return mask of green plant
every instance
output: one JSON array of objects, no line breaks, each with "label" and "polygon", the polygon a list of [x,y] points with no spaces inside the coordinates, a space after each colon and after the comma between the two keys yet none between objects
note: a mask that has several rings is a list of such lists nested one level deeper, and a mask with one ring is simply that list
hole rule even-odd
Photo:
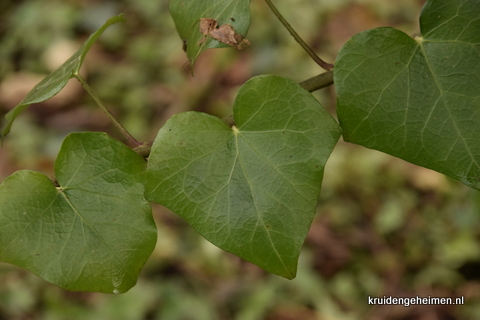
[{"label": "green plant", "polygon": [[[19,171],[7,178],[0,187],[0,260],[20,266],[65,289],[115,293],[125,292],[134,285],[141,268],[155,247],[156,231],[148,201],[164,205],[183,217],[204,237],[219,247],[254,263],[268,271],[290,279],[295,277],[298,256],[314,215],[325,163],[342,133],[345,140],[387,153],[443,173],[479,190],[480,162],[479,137],[475,130],[480,120],[475,108],[479,106],[480,21],[477,14],[480,8],[479,0],[431,0],[424,6],[420,22],[422,35],[412,38],[393,28],[380,28],[360,33],[347,42],[338,55],[334,69],[298,84],[287,78],[270,75],[252,78],[241,87],[233,107],[233,116],[222,120],[206,114],[190,112],[175,115],[161,128],[153,145],[135,140],[112,115],[81,76],[79,70],[90,47],[109,25],[124,20],[123,16],[114,17],[88,39],[76,54],[34,88],[17,107],[7,114],[2,136],[7,135],[14,120],[28,105],[48,99],[58,93],[72,76],[78,80],[126,137],[133,150],[101,133],[73,133],[65,139],[55,164],[56,180],[52,181],[38,172]],[[192,67],[201,52],[209,48],[226,47],[244,39],[249,25],[249,1],[223,1],[221,6],[213,1],[187,1],[171,0],[170,9]],[[309,92],[330,85],[336,83],[339,125]],[[326,70],[333,66],[324,62],[302,41],[268,0],[268,4],[300,44]],[[201,30],[201,21],[216,22]]]}]

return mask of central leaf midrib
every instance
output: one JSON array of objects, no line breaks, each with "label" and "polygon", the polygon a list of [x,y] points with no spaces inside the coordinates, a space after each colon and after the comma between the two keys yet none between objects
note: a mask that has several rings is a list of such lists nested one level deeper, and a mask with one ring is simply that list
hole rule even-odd
[{"label": "central leaf midrib", "polygon": [[[239,150],[238,139],[239,132],[236,136],[236,147],[238,155],[240,166],[244,174],[246,180],[248,184],[255,209],[258,217],[257,224],[258,226],[258,221],[260,221],[268,237],[271,246],[277,256],[283,267],[286,273],[290,275],[289,269],[287,267],[282,257],[277,250],[270,235],[269,231],[260,215],[260,211],[257,206],[257,202],[255,199],[255,193],[253,189],[253,185],[250,180],[245,167],[241,158],[241,154]],[[252,238],[256,229],[256,228],[252,233]]]},{"label": "central leaf midrib", "polygon": [[[230,209],[231,205],[230,200],[230,185],[233,174],[234,171],[238,161],[240,152],[239,151],[238,138],[239,132],[234,130],[233,132],[233,136],[235,139],[235,156],[230,174],[226,184],[227,188],[227,205],[228,205],[227,209],[227,213],[228,215],[227,220],[230,221],[230,215],[231,211]],[[221,192],[220,191],[216,193],[218,194],[217,195]],[[229,228],[230,230],[230,224],[228,224]],[[216,199],[214,199],[213,203],[214,203]]]}]

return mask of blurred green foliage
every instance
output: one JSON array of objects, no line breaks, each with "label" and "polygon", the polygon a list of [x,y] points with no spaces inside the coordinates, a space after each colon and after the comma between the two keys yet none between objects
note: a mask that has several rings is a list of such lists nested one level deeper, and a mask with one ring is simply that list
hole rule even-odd
[{"label": "blurred green foliage", "polygon": [[[179,217],[158,206],[154,206],[159,235],[157,246],[143,271],[137,286],[120,296],[64,291],[25,271],[6,264],[0,264],[0,319],[241,319],[473,319],[477,319],[480,312],[480,194],[441,175],[378,152],[340,142],[327,163],[318,212],[302,252],[297,278],[291,281],[266,273],[254,266],[209,244]],[[196,64],[195,77],[191,76],[182,45],[169,15],[167,1],[134,0],[112,1],[37,0],[23,1],[0,1],[0,116],[6,113],[44,76],[69,52],[77,50],[84,40],[108,18],[124,11],[128,23],[114,26],[103,35],[87,57],[83,71],[90,85],[137,139],[151,140],[162,125],[172,114],[189,110],[204,111],[223,117],[229,114],[238,87],[255,74],[273,73],[301,81],[321,72],[276,20],[262,1],[252,1],[252,23],[247,37],[253,45],[240,52],[233,49],[210,50],[202,54]],[[66,134],[75,131],[104,131],[121,140],[121,136],[92,102],[72,81],[69,94],[35,106],[18,118],[0,153],[0,180],[19,169],[34,169],[53,176],[53,161]],[[423,1],[345,0],[292,0],[276,2],[278,8],[305,39],[326,61],[333,61],[338,50],[349,37],[363,30],[382,25],[392,25],[410,34],[418,30],[417,20]],[[368,306],[368,295],[466,297],[464,306]],[[314,93],[330,112],[335,113],[334,87]]]}]

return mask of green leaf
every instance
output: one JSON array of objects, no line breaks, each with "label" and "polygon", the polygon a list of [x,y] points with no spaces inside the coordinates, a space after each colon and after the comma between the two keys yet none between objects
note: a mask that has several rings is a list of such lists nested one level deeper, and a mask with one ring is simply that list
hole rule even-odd
[{"label": "green leaf", "polygon": [[247,33],[250,23],[250,0],[206,0],[202,1],[194,0],[170,0],[170,11],[178,32],[186,47],[187,56],[192,66],[200,53],[209,48],[223,48],[229,46],[208,36],[203,43],[199,44],[205,37],[199,30],[200,18],[211,18],[217,20],[218,25],[229,24],[234,28],[235,32],[245,37]]},{"label": "green leaf", "polygon": [[60,187],[56,187],[45,175],[32,171],[19,171],[8,177],[0,186],[0,260],[27,269],[48,281],[68,290],[93,291],[108,293],[121,293],[130,289],[136,282],[139,272],[154,248],[156,241],[156,227],[152,218],[150,205],[144,197],[144,182],[145,162],[142,157],[124,145],[102,133],[74,133],[65,139],[56,161],[56,177]]},{"label": "green leaf", "polygon": [[205,238],[222,249],[235,254],[271,272],[290,279],[295,277],[298,257],[303,243],[315,214],[325,164],[340,135],[339,126],[314,97],[290,79],[276,76],[258,76],[250,80],[240,89],[233,108],[236,125],[231,128],[218,118],[198,112],[188,112],[175,115],[160,130],[152,148],[147,169],[146,195],[149,200],[162,204],[184,218]]},{"label": "green leaf", "polygon": [[69,79],[73,77],[78,72],[82,65],[86,55],[91,47],[98,38],[109,26],[118,22],[125,22],[124,14],[120,14],[119,16],[113,17],[106,21],[104,25],[88,38],[79,50],[57,69],[47,76],[30,91],[22,101],[5,115],[5,123],[2,130],[2,137],[5,137],[10,131],[12,125],[17,116],[34,103],[39,103],[51,98],[60,92],[67,83]]},{"label": "green leaf", "polygon": [[388,153],[414,163],[443,173],[462,182],[472,188],[480,189],[480,0],[429,0],[423,9],[420,20],[422,36],[414,39],[393,28],[380,28],[362,32],[348,41],[338,55],[334,71],[338,102],[338,114],[345,140]]}]

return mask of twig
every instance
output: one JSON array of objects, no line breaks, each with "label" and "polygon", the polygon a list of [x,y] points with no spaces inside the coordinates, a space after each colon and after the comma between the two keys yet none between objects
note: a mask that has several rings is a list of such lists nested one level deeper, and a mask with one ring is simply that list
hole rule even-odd
[{"label": "twig", "polygon": [[87,91],[94,100],[99,107],[104,111],[113,123],[117,128],[134,147],[138,147],[142,145],[142,143],[136,140],[121,124],[107,108],[101,101],[94,91],[91,88],[85,80],[79,73],[75,73],[73,76],[78,79],[78,80],[86,91]]},{"label": "twig", "polygon": [[306,91],[312,92],[323,88],[332,85],[334,82],[333,75],[333,71],[328,71],[303,81],[298,84],[303,87]]},{"label": "twig", "polygon": [[276,16],[289,32],[313,60],[320,66],[327,71],[333,69],[334,65],[326,62],[319,57],[303,40],[285,19],[273,4],[270,0],[265,0],[267,4]]}]

